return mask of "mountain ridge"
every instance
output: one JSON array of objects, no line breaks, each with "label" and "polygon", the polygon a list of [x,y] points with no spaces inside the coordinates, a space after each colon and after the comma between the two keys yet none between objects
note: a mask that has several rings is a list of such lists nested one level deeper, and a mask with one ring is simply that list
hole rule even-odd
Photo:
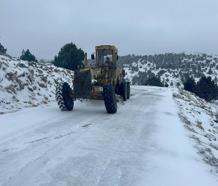
[{"label": "mountain ridge", "polygon": [[218,57],[214,55],[215,56],[204,54],[197,54],[175,53],[165,53],[165,54],[137,56],[138,55],[129,55],[120,57],[119,61],[121,65],[123,65],[128,77],[133,85],[145,85],[145,82],[150,78],[155,76],[160,78],[163,83],[169,86],[174,87],[182,87],[183,82],[189,77],[191,76],[197,81],[203,76],[211,76],[215,83],[218,83]]}]

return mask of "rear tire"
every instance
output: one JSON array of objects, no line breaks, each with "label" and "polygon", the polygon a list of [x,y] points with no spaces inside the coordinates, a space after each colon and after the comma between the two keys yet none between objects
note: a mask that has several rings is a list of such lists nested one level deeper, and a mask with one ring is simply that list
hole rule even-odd
[{"label": "rear tire", "polygon": [[103,88],[103,94],[105,106],[107,112],[111,114],[116,113],[117,111],[117,103],[115,95],[115,91],[112,85],[105,85]]},{"label": "rear tire", "polygon": [[72,90],[69,85],[69,84],[65,82],[66,83],[63,83],[57,86],[56,91],[56,100],[60,109],[62,110],[60,111],[69,111],[73,110],[74,106],[74,100],[72,96]]},{"label": "rear tire", "polygon": [[127,99],[127,84],[124,80],[121,85],[121,91],[123,99],[123,101],[126,101]]},{"label": "rear tire", "polygon": [[131,98],[130,97],[130,82],[127,82],[127,99]]}]

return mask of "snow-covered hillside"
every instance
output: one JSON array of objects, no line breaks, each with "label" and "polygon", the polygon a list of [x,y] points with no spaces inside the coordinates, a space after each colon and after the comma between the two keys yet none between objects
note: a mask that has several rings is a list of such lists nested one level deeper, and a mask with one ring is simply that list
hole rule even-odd
[{"label": "snow-covered hillside", "polygon": [[19,60],[15,58],[12,58],[0,55],[0,113],[8,112],[9,111],[14,111],[20,108],[36,106],[42,103],[47,103],[55,98],[54,96],[55,90],[56,84],[57,86],[58,81],[64,81],[68,82],[72,84],[73,75],[71,71],[60,68],[58,68],[53,65],[49,63],[45,64],[37,62],[30,62]]},{"label": "snow-covered hillside", "polygon": [[187,54],[159,54],[161,55],[138,56],[124,56],[120,58],[120,63],[124,66],[129,78],[132,82],[132,84],[140,85],[144,85],[146,82],[146,80],[153,76],[160,77],[161,81],[166,85],[176,87],[181,87],[183,81],[189,76],[193,76],[197,82],[197,80],[204,75],[207,76],[211,76],[214,81],[218,84],[218,57],[202,54],[195,55]]},{"label": "snow-covered hillside", "polygon": [[[218,186],[217,174],[209,170],[214,168],[202,161],[202,156],[197,153],[199,151],[193,146],[200,145],[188,138],[189,130],[184,129],[184,125],[178,115],[178,107],[173,98],[173,91],[169,88],[147,87],[132,87],[132,91],[130,100],[118,103],[118,110],[117,114],[111,115],[107,114],[105,110],[103,101],[93,101],[75,102],[75,110],[71,112],[61,112],[58,108],[56,103],[51,103],[34,108],[27,108],[17,112],[0,115],[0,185],[5,186],[37,186],[41,185],[48,186],[76,185],[81,186],[166,186]],[[202,129],[197,130],[199,137],[204,138],[201,134],[207,134],[209,129],[215,130],[215,127],[210,127],[207,117],[201,125],[206,132],[200,133]],[[182,96],[180,102],[188,108],[190,107],[197,109]],[[186,114],[192,116],[188,109]],[[209,144],[208,138],[205,138],[207,144]],[[205,112],[201,110],[203,118]],[[215,144],[215,140],[210,142]]]},{"label": "snow-covered hillside", "polygon": [[189,137],[193,139],[196,148],[198,152],[202,157],[205,162],[213,167],[210,171],[218,173],[218,120],[217,105],[213,103],[209,103],[198,97],[184,90],[180,90],[176,93],[174,93],[174,97],[179,107],[179,115],[184,124],[185,128],[189,131]]}]

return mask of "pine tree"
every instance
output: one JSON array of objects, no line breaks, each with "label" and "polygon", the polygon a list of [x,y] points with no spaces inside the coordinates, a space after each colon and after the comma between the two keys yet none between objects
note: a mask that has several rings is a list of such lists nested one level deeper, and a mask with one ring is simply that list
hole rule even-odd
[{"label": "pine tree", "polygon": [[149,78],[145,83],[145,85],[154,86],[164,87],[164,86],[159,77],[154,77],[156,76]]},{"label": "pine tree", "polygon": [[196,87],[196,91],[195,91],[198,96],[208,101],[210,101],[214,99],[217,99],[218,97],[218,88],[216,84],[212,81],[211,77],[207,77],[203,76],[197,83]]},{"label": "pine tree", "polygon": [[21,60],[29,61],[33,61],[36,62],[37,61],[35,57],[30,51],[28,48],[25,52],[25,50],[22,50],[22,55],[20,57]]},{"label": "pine tree", "polygon": [[84,58],[85,53],[84,52],[82,49],[78,49],[76,45],[72,43],[70,43],[65,45],[64,45],[61,49],[58,54],[58,56],[55,56],[54,63],[55,66],[66,68],[71,70],[75,70],[80,68],[82,64],[82,62]]},{"label": "pine tree", "polygon": [[0,55],[5,55],[7,51],[7,49],[5,49],[3,45],[0,43]]},{"label": "pine tree", "polygon": [[186,81],[183,83],[185,91],[186,90],[194,93],[195,91],[196,86],[196,82],[195,82],[194,78],[190,77],[188,77]]}]

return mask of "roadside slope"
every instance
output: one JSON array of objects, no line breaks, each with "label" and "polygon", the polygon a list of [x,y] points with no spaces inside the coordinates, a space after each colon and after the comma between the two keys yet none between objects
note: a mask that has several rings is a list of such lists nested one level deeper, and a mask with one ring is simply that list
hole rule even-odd
[{"label": "roadside slope", "polygon": [[203,164],[199,156],[195,151],[177,114],[177,107],[172,97],[172,93],[170,89],[149,87],[133,87],[131,99],[124,103],[119,103],[119,109],[117,114],[113,115],[106,114],[103,103],[99,101],[76,102],[74,112],[60,112],[55,104],[40,106],[36,108],[29,108],[15,113],[0,115],[0,185],[87,185],[91,186],[98,185],[110,186],[115,185],[131,186],[136,185],[161,186],[159,185],[174,186],[193,186],[218,185],[214,175],[210,174],[208,166]]},{"label": "roadside slope", "polygon": [[56,85],[60,82],[67,82],[72,85],[73,74],[72,71],[61,68],[56,68],[53,64],[49,63],[32,62],[24,61],[18,59],[0,55],[0,114],[16,111],[25,107],[30,107],[37,106],[41,104],[46,104],[55,99],[54,93],[55,94]]},{"label": "roadside slope", "polygon": [[217,107],[214,103],[210,103],[200,98],[189,92],[180,89],[177,93],[174,93],[174,97],[179,107],[179,115],[184,124],[184,126],[188,132],[188,136],[192,139],[195,144],[195,148],[201,157],[203,161],[211,166],[211,172],[218,173],[218,120]]}]

